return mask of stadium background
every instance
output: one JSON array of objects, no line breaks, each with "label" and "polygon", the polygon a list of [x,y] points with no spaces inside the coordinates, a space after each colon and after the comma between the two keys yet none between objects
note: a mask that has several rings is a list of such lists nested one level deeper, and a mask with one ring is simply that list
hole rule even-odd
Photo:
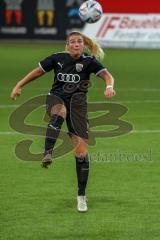
[{"label": "stadium background", "polygon": [[[160,51],[156,49],[119,49],[105,48],[106,55],[103,63],[111,72],[115,79],[116,96],[111,103],[124,105],[129,111],[120,118],[132,124],[133,130],[127,134],[115,137],[97,138],[95,146],[88,146],[91,158],[91,169],[87,194],[89,210],[87,214],[77,214],[76,209],[76,184],[75,165],[73,154],[69,152],[56,160],[48,171],[41,170],[39,161],[24,161],[15,154],[16,145],[25,140],[33,141],[29,151],[34,155],[42,153],[44,139],[40,136],[15,131],[9,124],[11,114],[24,103],[36,96],[46,95],[52,83],[52,73],[48,74],[24,88],[21,97],[15,102],[11,101],[10,96],[11,90],[16,83],[20,79],[29,71],[34,68],[41,59],[53,52],[64,50],[64,43],[56,40],[64,40],[66,32],[78,27],[82,24],[76,16],[77,5],[70,9],[62,8],[64,1],[56,1],[55,5],[60,3],[60,10],[57,10],[57,23],[58,35],[44,36],[45,28],[43,34],[34,36],[34,39],[55,39],[57,42],[22,41],[21,38],[31,39],[20,34],[16,35],[12,32],[24,31],[23,26],[16,26],[14,16],[10,26],[5,25],[4,1],[0,1],[0,54],[1,58],[0,71],[0,117],[1,121],[0,128],[0,213],[0,239],[7,240],[18,239],[22,240],[61,239],[73,240],[71,239],[132,240],[159,240],[160,230],[159,217],[160,213],[159,206],[160,193],[159,189],[160,181],[160,153],[159,149],[160,135],[159,121],[160,87],[160,76],[159,67]],[[107,13],[160,13],[160,5],[158,1],[123,1],[109,0],[104,2],[104,8]],[[109,104],[103,96],[104,83],[93,76],[88,98],[89,103]],[[24,9],[25,21],[33,29],[39,29],[35,11],[36,1],[24,1],[22,5],[29,6],[29,10]],[[29,114],[25,121],[27,125],[46,126],[44,119],[44,110],[43,106]],[[90,130],[107,131],[115,128],[115,126],[101,125]],[[104,114],[107,109],[103,111],[89,112],[89,118],[93,119]],[[20,126],[19,115],[15,120],[16,126]],[[57,146],[61,145],[62,141],[58,140]],[[66,16],[69,11],[72,17]],[[28,33],[33,36],[33,30]],[[66,131],[65,124],[62,130]]]}]

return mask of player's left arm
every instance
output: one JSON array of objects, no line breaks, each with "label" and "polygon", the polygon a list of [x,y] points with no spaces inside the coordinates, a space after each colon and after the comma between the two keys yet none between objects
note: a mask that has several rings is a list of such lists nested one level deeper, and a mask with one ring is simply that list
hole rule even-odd
[{"label": "player's left arm", "polygon": [[116,93],[114,89],[114,79],[112,75],[106,70],[102,71],[101,71],[98,76],[104,80],[106,84],[106,89],[105,87],[104,95],[109,99],[110,99],[114,96],[115,96]]}]

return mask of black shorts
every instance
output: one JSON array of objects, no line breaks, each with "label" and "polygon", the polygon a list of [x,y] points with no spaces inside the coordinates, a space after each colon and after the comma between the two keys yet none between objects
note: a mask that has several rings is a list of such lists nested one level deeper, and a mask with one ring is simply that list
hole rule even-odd
[{"label": "black shorts", "polygon": [[57,104],[64,104],[67,110],[66,122],[67,126],[69,133],[68,131],[69,136],[76,135],[84,139],[88,139],[88,134],[89,124],[87,114],[87,98],[85,93],[80,93],[75,93],[71,96],[68,97],[68,96],[57,94],[51,94],[47,95],[46,102],[46,110],[49,116],[50,116],[51,111],[52,107],[56,105]]}]

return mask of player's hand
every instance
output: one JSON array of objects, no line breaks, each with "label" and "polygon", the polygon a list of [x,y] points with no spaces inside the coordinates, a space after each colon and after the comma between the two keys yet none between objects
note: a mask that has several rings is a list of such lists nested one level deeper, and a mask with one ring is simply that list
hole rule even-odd
[{"label": "player's hand", "polygon": [[17,96],[20,96],[21,92],[21,87],[15,86],[17,87],[14,87],[11,93],[11,96],[12,100],[16,100]]},{"label": "player's hand", "polygon": [[108,87],[110,88],[106,88],[104,92],[104,95],[107,97],[105,98],[111,99],[114,95],[115,97],[116,93],[114,89],[112,88],[114,87]]}]

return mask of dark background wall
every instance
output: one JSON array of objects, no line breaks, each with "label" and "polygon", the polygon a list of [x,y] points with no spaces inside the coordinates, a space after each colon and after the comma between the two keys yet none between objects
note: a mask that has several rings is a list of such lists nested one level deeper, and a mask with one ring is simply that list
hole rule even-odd
[{"label": "dark background wall", "polygon": [[[44,24],[40,26],[37,13],[37,4],[39,0],[22,0],[21,9],[21,13],[22,15],[20,24],[17,24],[16,19],[16,12],[14,9],[10,18],[10,23],[8,24],[6,20],[7,11],[6,10],[6,2],[13,1],[20,1],[18,0],[0,0],[0,39],[43,39],[60,40],[64,40],[68,32],[74,29],[81,29],[84,25],[81,21],[78,15],[78,7],[86,0],[51,0],[54,4],[54,10],[50,10],[54,15],[54,19],[52,25],[50,26],[47,25],[48,18],[46,11],[43,18]],[[102,4],[104,12],[115,13],[160,13],[160,0],[101,0],[97,0]]]},{"label": "dark background wall", "polygon": [[[81,30],[83,24],[79,18],[78,13],[78,9],[80,4],[84,2],[84,0],[72,0],[74,1],[66,0],[67,1],[61,0],[53,0],[55,6],[53,24],[50,26],[47,25],[48,17],[45,11],[44,18],[43,17],[44,22],[43,26],[40,26],[37,15],[37,4],[38,0],[23,0],[21,6],[21,11],[22,17],[20,25],[16,23],[16,11],[14,10],[12,11],[12,15],[10,24],[7,24],[6,19],[7,12],[6,11],[6,5],[4,0],[0,0],[0,38],[4,38],[37,39],[45,39],[62,40],[66,37],[66,33],[71,30],[76,28]],[[72,3],[68,7],[68,3]]]}]

